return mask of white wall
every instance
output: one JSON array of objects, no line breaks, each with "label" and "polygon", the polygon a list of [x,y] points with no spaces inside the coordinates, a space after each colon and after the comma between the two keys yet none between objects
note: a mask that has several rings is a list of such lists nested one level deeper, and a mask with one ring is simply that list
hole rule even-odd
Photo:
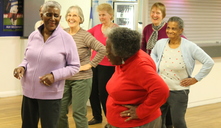
[{"label": "white wall", "polygon": [[[219,58],[213,58],[213,59],[215,62],[215,64],[212,70],[206,78],[205,76],[205,78],[194,85],[191,86],[190,90],[189,101],[189,105],[187,106],[192,107],[207,104],[219,102],[221,102],[221,95],[220,91],[221,87],[220,79],[221,67],[221,57],[217,57]],[[195,68],[193,74],[194,75],[199,71],[202,65],[199,63],[197,63]]]},{"label": "white wall", "polygon": [[[26,48],[27,40],[25,39],[20,39],[20,37],[0,37],[0,56],[1,60],[0,73],[0,97],[14,96],[23,94],[22,93],[22,91],[20,81],[14,78],[13,76],[13,72],[14,68],[18,66],[20,63],[23,57],[25,46]],[[90,0],[55,0],[60,3],[62,7],[62,11],[61,13],[62,17],[61,22],[60,22],[63,27],[68,27],[68,26],[64,17],[68,8],[73,5],[77,5],[81,7],[83,11],[85,20],[81,27],[87,30],[89,27],[89,21],[91,2]]]},{"label": "white wall", "polygon": [[0,37],[0,56],[1,60],[0,73],[0,97],[4,97],[11,96],[20,95],[21,93],[21,86],[20,81],[14,78],[13,75],[13,71],[16,66],[20,63],[21,59],[21,51],[23,46],[22,45],[23,43],[20,37]]}]

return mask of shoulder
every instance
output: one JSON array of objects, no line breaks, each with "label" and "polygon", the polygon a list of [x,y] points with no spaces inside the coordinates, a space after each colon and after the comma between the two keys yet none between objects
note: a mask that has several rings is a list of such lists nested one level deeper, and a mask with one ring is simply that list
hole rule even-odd
[{"label": "shoulder", "polygon": [[35,43],[35,39],[40,40],[38,39],[42,38],[41,33],[40,34],[39,30],[36,30],[32,32],[28,37],[28,45],[29,43],[34,41]]},{"label": "shoulder", "polygon": [[89,29],[88,32],[93,33],[96,31],[101,29],[102,24],[99,24]]},{"label": "shoulder", "polygon": [[145,26],[144,29],[152,29],[152,24],[149,24]]},{"label": "shoulder", "polygon": [[163,43],[164,43],[168,42],[168,38],[161,38],[163,39],[159,39],[156,43],[156,44]]},{"label": "shoulder", "polygon": [[[67,41],[72,41],[73,39],[73,37],[66,31],[59,26],[59,28],[55,30],[61,35],[62,40]],[[67,28],[66,30],[68,30]]]},{"label": "shoulder", "polygon": [[141,68],[142,72],[146,70],[149,70],[150,73],[150,68],[154,70],[151,70],[155,72],[156,68],[155,62],[153,60],[150,56],[151,55],[149,55],[143,51],[141,50],[139,50],[137,54],[136,61],[137,62],[136,66],[140,68]]},{"label": "shoulder", "polygon": [[148,35],[153,32],[152,25],[153,24],[148,24],[148,25],[144,27],[143,32],[144,35],[146,35],[146,33],[150,33]]},{"label": "shoulder", "polygon": [[82,28],[78,31],[79,36],[80,35],[85,37],[84,38],[88,36],[92,36],[91,33]]},{"label": "shoulder", "polygon": [[82,41],[86,43],[85,41],[92,38],[93,37],[91,33],[81,28],[77,33],[73,36],[75,41],[78,40]]},{"label": "shoulder", "polygon": [[35,36],[37,36],[41,33],[37,30],[34,31],[30,34],[28,38],[31,39]]},{"label": "shoulder", "polygon": [[113,23],[112,28],[119,27],[119,25],[115,23]]},{"label": "shoulder", "polygon": [[94,28],[98,28],[102,27],[102,24],[97,24],[99,25],[95,25],[95,26],[91,28],[93,29]]},{"label": "shoulder", "polygon": [[141,62],[138,64],[154,64],[153,60],[151,58],[147,53],[142,50],[139,50],[135,55],[135,60],[136,58],[138,62]]},{"label": "shoulder", "polygon": [[62,29],[60,29],[59,32],[60,34],[66,37],[71,37],[71,35],[66,31]]},{"label": "shoulder", "polygon": [[82,33],[88,34],[89,32],[82,28],[80,28],[79,32]]},{"label": "shoulder", "polygon": [[181,36],[181,41],[183,44],[183,46],[188,47],[186,46],[193,47],[198,47],[196,44],[191,41],[188,40],[182,37]]},{"label": "shoulder", "polygon": [[182,42],[181,47],[183,50],[183,51],[187,51],[185,53],[189,52],[192,53],[198,51],[202,51],[202,49],[196,44],[191,41],[188,40],[184,38],[182,38]]},{"label": "shoulder", "polygon": [[155,48],[161,48],[165,46],[168,41],[168,38],[161,38],[163,39],[159,39],[156,43],[154,47]]}]

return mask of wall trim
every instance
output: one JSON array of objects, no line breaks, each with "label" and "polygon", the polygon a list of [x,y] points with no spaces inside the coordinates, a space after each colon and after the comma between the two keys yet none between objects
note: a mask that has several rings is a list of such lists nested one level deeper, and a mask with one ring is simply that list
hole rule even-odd
[{"label": "wall trim", "polygon": [[21,91],[19,90],[15,90],[17,91],[10,91],[0,92],[0,97],[6,97],[15,96],[22,95]]},{"label": "wall trim", "polygon": [[221,102],[221,97],[219,97],[217,98],[210,99],[199,101],[193,102],[189,102],[188,104],[188,108],[200,106],[205,105],[212,104],[216,103]]}]

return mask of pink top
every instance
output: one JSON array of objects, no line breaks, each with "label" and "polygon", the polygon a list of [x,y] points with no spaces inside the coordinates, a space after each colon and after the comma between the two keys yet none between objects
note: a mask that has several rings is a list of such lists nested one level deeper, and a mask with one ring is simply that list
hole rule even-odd
[{"label": "pink top", "polygon": [[[99,41],[105,46],[106,46],[106,41],[107,37],[103,34],[101,30],[102,24],[99,24],[88,30],[88,32],[89,32]],[[107,60],[109,59],[105,56],[99,64],[99,65],[110,66],[114,66]],[[95,56],[97,52],[95,51],[93,51],[92,54],[91,58],[92,60]]]}]

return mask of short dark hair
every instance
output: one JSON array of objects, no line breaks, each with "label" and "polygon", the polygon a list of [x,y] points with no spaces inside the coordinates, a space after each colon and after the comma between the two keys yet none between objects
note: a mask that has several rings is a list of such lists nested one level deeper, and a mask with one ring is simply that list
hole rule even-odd
[{"label": "short dark hair", "polygon": [[108,35],[107,36],[109,42],[112,43],[113,54],[122,58],[128,58],[135,54],[140,48],[141,34],[138,32],[134,30],[132,30],[128,28],[121,27],[117,27],[117,28],[112,29]]}]

